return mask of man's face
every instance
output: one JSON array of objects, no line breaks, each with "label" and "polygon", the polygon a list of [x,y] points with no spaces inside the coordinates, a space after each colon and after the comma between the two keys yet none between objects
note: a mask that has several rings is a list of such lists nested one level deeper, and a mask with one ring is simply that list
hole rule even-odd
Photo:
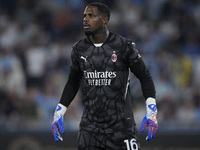
[{"label": "man's face", "polygon": [[96,33],[99,33],[97,32],[102,30],[105,26],[105,16],[103,20],[103,17],[99,12],[97,8],[98,7],[92,6],[88,6],[87,8],[86,6],[84,13],[83,24],[84,30],[86,35],[92,35]]}]

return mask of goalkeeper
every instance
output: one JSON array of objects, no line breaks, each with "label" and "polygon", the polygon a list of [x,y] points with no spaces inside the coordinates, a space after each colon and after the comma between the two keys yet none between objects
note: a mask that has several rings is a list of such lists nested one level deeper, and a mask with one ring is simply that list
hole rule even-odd
[{"label": "goalkeeper", "polygon": [[62,94],[54,115],[52,126],[52,129],[55,141],[63,141],[61,134],[65,133],[63,125],[64,115],[71,102],[74,98],[80,86],[80,83],[83,83],[82,87],[83,95],[82,102],[84,106],[83,114],[81,119],[78,140],[78,150],[137,150],[141,149],[138,137],[132,109],[129,85],[129,73],[132,72],[139,80],[141,84],[141,88],[146,102],[147,113],[142,122],[140,131],[143,132],[147,126],[148,131],[147,140],[155,138],[158,128],[157,119],[156,121],[157,110],[155,96],[155,87],[151,76],[141,56],[136,48],[135,43],[130,40],[108,30],[107,26],[110,16],[110,10],[106,5],[99,3],[90,3],[85,9],[83,19],[83,26],[86,37],[75,44],[73,47],[71,55],[71,64],[69,77]]}]

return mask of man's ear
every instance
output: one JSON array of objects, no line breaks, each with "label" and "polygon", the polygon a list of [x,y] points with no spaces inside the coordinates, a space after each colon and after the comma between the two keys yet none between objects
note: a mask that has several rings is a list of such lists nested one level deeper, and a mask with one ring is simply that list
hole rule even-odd
[{"label": "man's ear", "polygon": [[106,16],[102,16],[103,25],[104,23],[106,25],[108,22],[108,18]]}]

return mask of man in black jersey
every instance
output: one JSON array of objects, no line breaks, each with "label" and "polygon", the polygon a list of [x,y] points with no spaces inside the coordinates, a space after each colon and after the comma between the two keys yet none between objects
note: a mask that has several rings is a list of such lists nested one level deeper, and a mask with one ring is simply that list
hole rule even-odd
[{"label": "man in black jersey", "polygon": [[146,101],[147,114],[145,116],[140,129],[142,133],[147,126],[148,132],[147,141],[155,137],[157,132],[158,126],[156,118],[157,110],[155,96],[155,88],[150,74],[140,55],[135,47],[135,43],[115,33],[110,32],[107,27],[110,16],[110,10],[106,5],[99,3],[90,3],[85,9],[84,14],[83,25],[86,37],[75,44],[73,47],[71,55],[71,64],[69,77],[64,89],[59,103],[55,111],[54,118],[52,125],[52,129],[55,141],[63,140],[60,133],[64,133],[63,120],[65,112],[78,91],[81,81],[83,81],[83,97],[82,102],[84,106],[83,114],[81,119],[78,140],[78,150],[136,150],[140,149],[140,145],[138,141],[137,132],[132,109],[129,85],[129,75],[130,71],[138,78],[141,84],[143,94]]}]

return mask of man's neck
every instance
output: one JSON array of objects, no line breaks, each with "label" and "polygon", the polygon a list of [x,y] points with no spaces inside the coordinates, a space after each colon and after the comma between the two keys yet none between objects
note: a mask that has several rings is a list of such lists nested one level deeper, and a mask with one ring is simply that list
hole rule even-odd
[{"label": "man's neck", "polygon": [[94,35],[91,35],[90,38],[91,42],[92,40],[92,43],[98,44],[99,43],[104,43],[107,39],[109,35],[109,31],[106,29],[102,31],[101,32]]}]

